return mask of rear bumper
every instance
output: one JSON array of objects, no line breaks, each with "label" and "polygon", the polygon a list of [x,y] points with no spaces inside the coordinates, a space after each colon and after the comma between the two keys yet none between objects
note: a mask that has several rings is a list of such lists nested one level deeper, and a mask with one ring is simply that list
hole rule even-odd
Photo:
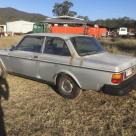
[{"label": "rear bumper", "polygon": [[118,85],[105,85],[102,87],[102,91],[105,93],[116,95],[123,95],[128,94],[131,90],[136,89],[136,75],[134,75],[134,76],[130,78]]}]

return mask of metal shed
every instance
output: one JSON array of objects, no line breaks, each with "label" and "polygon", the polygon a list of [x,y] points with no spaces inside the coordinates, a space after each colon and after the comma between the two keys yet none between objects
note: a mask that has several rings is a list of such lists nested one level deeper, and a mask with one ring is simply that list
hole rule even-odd
[{"label": "metal shed", "polygon": [[29,32],[33,30],[33,24],[35,23],[26,21],[20,20],[19,21],[9,22],[6,23],[7,27],[7,32],[18,33],[25,33]]}]

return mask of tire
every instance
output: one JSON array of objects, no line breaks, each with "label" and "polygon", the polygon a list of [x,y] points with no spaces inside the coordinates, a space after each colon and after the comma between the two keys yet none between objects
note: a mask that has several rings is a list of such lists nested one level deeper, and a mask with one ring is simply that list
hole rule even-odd
[{"label": "tire", "polygon": [[82,91],[75,81],[70,77],[67,75],[61,75],[58,79],[57,81],[57,85],[58,93],[65,98],[69,99],[73,99],[80,95]]}]

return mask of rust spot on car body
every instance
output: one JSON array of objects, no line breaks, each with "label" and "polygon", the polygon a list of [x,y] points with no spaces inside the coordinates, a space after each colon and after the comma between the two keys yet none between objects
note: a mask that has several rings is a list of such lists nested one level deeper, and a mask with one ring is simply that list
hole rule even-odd
[{"label": "rust spot on car body", "polygon": [[80,61],[80,66],[83,66],[84,59],[82,57]]},{"label": "rust spot on car body", "polygon": [[69,64],[72,65],[72,63],[75,57],[75,56],[74,52],[71,56],[70,61],[69,59]]}]

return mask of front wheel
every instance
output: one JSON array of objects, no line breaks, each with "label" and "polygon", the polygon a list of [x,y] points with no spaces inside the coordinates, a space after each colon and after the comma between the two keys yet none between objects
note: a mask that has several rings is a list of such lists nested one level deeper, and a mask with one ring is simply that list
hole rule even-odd
[{"label": "front wheel", "polygon": [[66,98],[71,99],[73,99],[80,95],[82,91],[74,80],[70,77],[66,75],[62,75],[58,78],[57,85],[57,86],[59,94]]}]

